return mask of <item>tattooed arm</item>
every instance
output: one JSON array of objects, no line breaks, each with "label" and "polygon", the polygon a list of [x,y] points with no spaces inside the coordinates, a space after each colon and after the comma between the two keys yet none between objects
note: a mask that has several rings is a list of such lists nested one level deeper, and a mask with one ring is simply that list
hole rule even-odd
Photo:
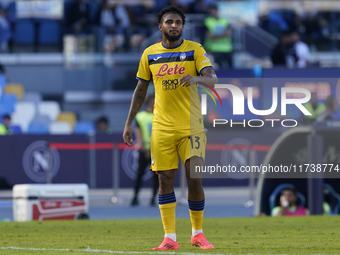
[{"label": "tattooed arm", "polygon": [[125,125],[123,136],[124,142],[130,147],[134,145],[132,137],[132,129],[131,125],[133,120],[143,104],[147,93],[147,89],[149,84],[149,82],[144,82],[140,80],[139,79],[131,101],[130,108],[127,119]]}]

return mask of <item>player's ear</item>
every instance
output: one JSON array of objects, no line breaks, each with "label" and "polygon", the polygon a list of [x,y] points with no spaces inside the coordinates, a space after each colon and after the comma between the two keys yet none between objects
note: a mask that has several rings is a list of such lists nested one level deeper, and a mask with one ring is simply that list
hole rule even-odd
[{"label": "player's ear", "polygon": [[162,23],[159,23],[158,26],[161,31],[162,31]]}]

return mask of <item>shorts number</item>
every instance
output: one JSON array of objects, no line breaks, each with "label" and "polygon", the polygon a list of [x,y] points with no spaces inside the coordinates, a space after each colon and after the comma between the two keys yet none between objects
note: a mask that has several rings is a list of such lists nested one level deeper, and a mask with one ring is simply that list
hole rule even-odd
[{"label": "shorts number", "polygon": [[[199,149],[200,147],[200,140],[199,142],[200,138],[199,136],[195,136],[194,139],[195,137],[195,143],[198,145],[194,147],[196,148],[194,149]],[[191,146],[192,150],[194,148],[193,141],[193,137],[188,137],[190,138]]]}]

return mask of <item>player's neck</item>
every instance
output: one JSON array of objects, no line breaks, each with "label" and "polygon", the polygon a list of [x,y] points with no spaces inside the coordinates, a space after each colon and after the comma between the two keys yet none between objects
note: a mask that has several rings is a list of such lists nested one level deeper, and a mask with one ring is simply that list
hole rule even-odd
[{"label": "player's neck", "polygon": [[162,39],[163,46],[166,46],[168,48],[173,48],[180,44],[182,42],[182,38],[179,39],[175,41],[169,41],[168,38],[167,40],[165,36],[163,36],[163,41]]}]

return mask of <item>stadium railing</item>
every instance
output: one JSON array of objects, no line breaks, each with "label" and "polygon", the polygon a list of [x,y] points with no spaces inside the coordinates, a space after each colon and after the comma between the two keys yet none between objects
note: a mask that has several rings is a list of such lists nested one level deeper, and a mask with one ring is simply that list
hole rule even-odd
[{"label": "stadium railing", "polygon": [[[49,159],[52,149],[61,150],[89,150],[89,171],[90,181],[89,185],[91,189],[96,187],[96,179],[95,150],[112,150],[112,181],[113,195],[111,199],[112,203],[120,203],[119,194],[120,184],[119,180],[120,174],[120,163],[119,150],[137,150],[136,146],[130,147],[122,143],[96,143],[93,134],[89,134],[89,143],[49,143],[50,153],[46,154]],[[266,152],[270,150],[270,145],[255,145],[257,144],[249,145],[237,145],[215,144],[207,144],[206,149],[215,151],[228,150],[248,150],[250,157],[250,165],[255,165],[255,152],[258,151]],[[185,174],[184,165],[180,163],[180,192],[179,203],[186,204],[187,200],[186,178]],[[256,173],[253,173],[249,179],[249,200],[244,204],[248,207],[253,206],[254,196],[254,192]],[[47,174],[46,183],[52,183],[51,168],[48,168]]]}]

